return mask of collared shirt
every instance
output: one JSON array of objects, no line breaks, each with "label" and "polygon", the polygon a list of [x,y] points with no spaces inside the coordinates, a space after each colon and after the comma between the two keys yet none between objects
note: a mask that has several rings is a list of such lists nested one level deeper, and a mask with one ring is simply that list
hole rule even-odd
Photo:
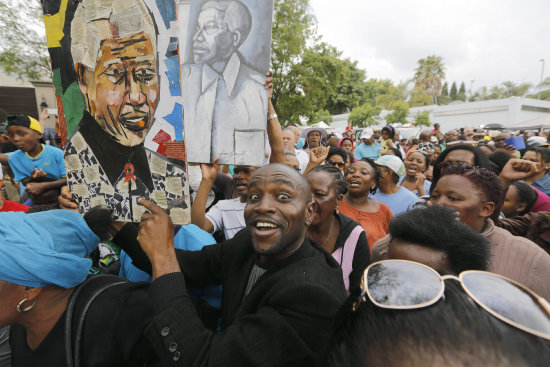
[{"label": "collared shirt", "polygon": [[[125,156],[118,156],[116,150],[108,150],[112,155],[109,161],[100,160],[88,142],[89,137],[85,138],[78,130],[73,135],[65,147],[65,162],[67,170],[67,181],[80,212],[84,213],[96,206],[104,206],[111,210],[114,220],[139,222],[146,208],[136,203],[139,197],[153,201],[168,211],[174,224],[185,224],[189,222],[189,198],[187,177],[183,169],[169,162],[166,158],[147,149],[143,148],[143,163],[147,168],[146,172],[133,172],[133,178],[128,177],[123,170],[113,183],[105,170],[106,166],[120,165],[120,160],[129,158]],[[151,182],[151,190],[144,182],[143,178],[148,178]]]},{"label": "collared shirt", "polygon": [[542,177],[536,180],[532,183],[532,186],[543,192],[548,195],[550,195],[550,175],[547,174]]},{"label": "collared shirt", "polygon": [[[184,91],[184,98],[186,150],[189,162],[211,162],[215,157],[220,157],[219,164],[244,164],[261,166],[264,162],[264,154],[251,156],[251,152],[265,152],[265,134],[267,110],[267,92],[263,85],[265,77],[243,64],[238,54],[234,53],[230,58],[223,72],[219,73],[206,64],[202,65],[196,64],[184,65],[182,72]],[[211,135],[211,140],[204,139]]]}]

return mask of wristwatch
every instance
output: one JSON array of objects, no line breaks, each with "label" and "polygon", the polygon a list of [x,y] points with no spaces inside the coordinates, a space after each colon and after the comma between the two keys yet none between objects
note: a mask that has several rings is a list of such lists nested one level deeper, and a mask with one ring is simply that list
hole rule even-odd
[{"label": "wristwatch", "polygon": [[276,113],[268,115],[267,120],[269,121],[275,119],[279,118],[278,117]]}]

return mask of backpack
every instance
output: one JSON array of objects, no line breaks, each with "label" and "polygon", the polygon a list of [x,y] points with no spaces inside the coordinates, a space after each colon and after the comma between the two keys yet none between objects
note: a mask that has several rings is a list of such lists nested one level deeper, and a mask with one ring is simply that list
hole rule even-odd
[{"label": "backpack", "polygon": [[82,336],[85,318],[90,306],[97,297],[106,290],[117,285],[129,282],[113,275],[100,274],[89,277],[73,291],[67,306],[65,318],[65,328],[64,332],[65,338],[65,358],[67,367],[78,367],[81,365],[82,353]]}]

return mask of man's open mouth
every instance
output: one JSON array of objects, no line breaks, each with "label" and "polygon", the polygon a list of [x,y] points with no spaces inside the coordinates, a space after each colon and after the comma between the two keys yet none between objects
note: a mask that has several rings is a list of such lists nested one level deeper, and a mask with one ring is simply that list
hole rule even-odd
[{"label": "man's open mouth", "polygon": [[136,111],[138,112],[130,112],[119,116],[119,122],[128,130],[135,132],[139,132],[145,130],[149,128],[149,115],[144,112]]}]

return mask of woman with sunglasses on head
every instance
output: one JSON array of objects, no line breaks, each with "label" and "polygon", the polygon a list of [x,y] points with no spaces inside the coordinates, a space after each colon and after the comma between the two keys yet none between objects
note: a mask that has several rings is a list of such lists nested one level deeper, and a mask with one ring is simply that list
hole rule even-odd
[{"label": "woman with sunglasses on head", "polygon": [[370,251],[364,229],[356,222],[336,211],[342,200],[347,190],[345,178],[337,168],[326,165],[321,165],[315,167],[306,174],[316,206],[316,212],[312,222],[307,228],[307,237],[320,245],[335,258],[342,268],[344,282],[347,290],[359,286],[361,275],[370,262]]},{"label": "woman with sunglasses on head", "polygon": [[413,367],[436,366],[541,367],[550,365],[550,351],[547,342],[550,337],[550,316],[544,300],[529,290],[494,274],[475,271],[464,272],[458,277],[440,276],[432,269],[421,264],[398,260],[389,260],[371,264],[365,272],[360,288],[353,290],[341,308],[335,322],[336,327],[327,353],[323,359],[325,366],[356,366]]},{"label": "woman with sunglasses on head", "polygon": [[426,154],[419,150],[415,150],[408,155],[404,163],[405,167],[405,175],[400,178],[398,184],[419,196],[424,196],[429,194],[429,189],[431,182],[426,179],[425,173],[429,165],[429,160]]},{"label": "woman with sunglasses on head", "polygon": [[378,202],[369,196],[369,194],[375,194],[378,187],[379,174],[375,163],[371,159],[365,158],[354,163],[351,167],[346,179],[348,190],[338,208],[341,213],[361,224],[366,233],[370,249],[379,238],[383,237],[387,234],[389,223],[393,216],[391,210],[387,205]]}]

